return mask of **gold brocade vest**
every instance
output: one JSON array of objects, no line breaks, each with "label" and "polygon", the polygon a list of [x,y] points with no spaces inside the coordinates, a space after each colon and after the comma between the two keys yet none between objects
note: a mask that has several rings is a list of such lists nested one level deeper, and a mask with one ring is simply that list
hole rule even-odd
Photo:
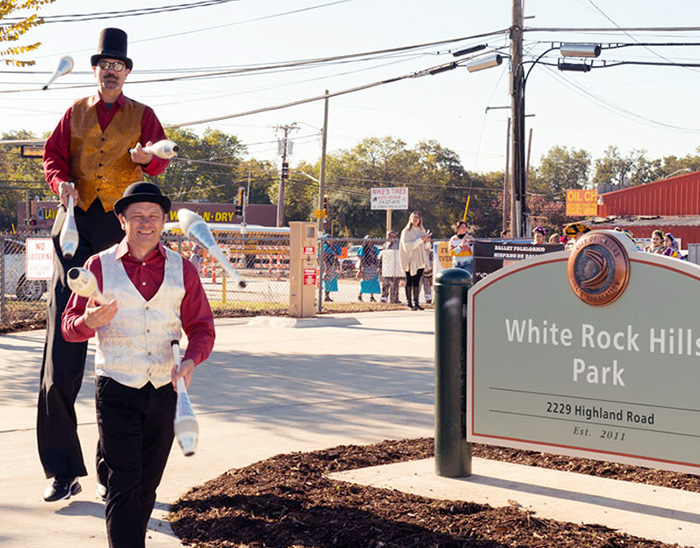
[{"label": "gold brocade vest", "polygon": [[86,211],[98,196],[105,211],[112,211],[115,202],[120,198],[128,185],[143,179],[143,172],[140,166],[132,162],[128,150],[136,145],[141,135],[141,123],[145,106],[126,97],[124,107],[119,109],[103,133],[97,117],[97,105],[90,106],[90,97],[75,101],[71,112],[70,172],[79,195],[77,206]]}]

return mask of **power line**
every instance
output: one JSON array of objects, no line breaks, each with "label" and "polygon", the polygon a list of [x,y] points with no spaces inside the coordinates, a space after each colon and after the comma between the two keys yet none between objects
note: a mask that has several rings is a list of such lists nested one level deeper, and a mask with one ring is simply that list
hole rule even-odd
[{"label": "power line", "polygon": [[524,27],[523,32],[612,32],[616,33],[623,32],[696,32],[700,31],[700,27],[630,27],[626,28],[620,27],[615,28],[605,27]]},{"label": "power line", "polygon": [[[213,6],[242,0],[205,0],[188,4],[182,4],[118,11],[98,12],[82,14],[69,14],[42,16],[43,24],[62,23],[67,23],[128,17],[158,14],[168,12],[172,12]],[[11,24],[25,20],[24,18],[18,17],[3,19]],[[2,24],[2,26],[10,26],[8,25]]]}]

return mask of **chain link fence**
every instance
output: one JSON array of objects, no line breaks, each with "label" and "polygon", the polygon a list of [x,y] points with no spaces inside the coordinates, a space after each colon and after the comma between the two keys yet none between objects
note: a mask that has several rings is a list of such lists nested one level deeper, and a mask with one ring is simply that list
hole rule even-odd
[{"label": "chain link fence", "polygon": [[[222,317],[288,314],[290,290],[290,256],[288,235],[216,234],[217,243],[246,282],[246,287],[242,288],[222,275],[222,269],[207,253],[180,234],[163,234],[163,243],[189,259],[195,264],[216,317]],[[390,245],[386,239],[323,238],[318,245],[319,272],[316,281],[316,309],[318,313],[356,312],[400,309],[406,307],[405,278],[398,265],[398,244]],[[48,234],[0,236],[4,251],[0,256],[0,278],[4,289],[0,297],[0,330],[42,327],[45,323],[48,280],[27,280],[26,238],[49,238]],[[432,274],[424,277],[420,301],[423,306],[432,304]]]},{"label": "chain link fence", "polygon": [[[48,287],[48,280],[33,280],[27,279],[26,243],[27,235],[0,235],[0,248],[2,252],[0,256],[0,286],[2,290],[0,294],[0,327],[6,327],[14,325],[23,327],[44,324],[46,316],[46,294]],[[47,236],[33,235],[32,237],[49,237]]]}]

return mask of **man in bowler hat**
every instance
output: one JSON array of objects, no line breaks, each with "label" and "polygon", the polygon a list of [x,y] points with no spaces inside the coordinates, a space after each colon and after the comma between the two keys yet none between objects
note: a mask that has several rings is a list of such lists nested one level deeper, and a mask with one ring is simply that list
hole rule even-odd
[{"label": "man in bowler hat", "polygon": [[[163,172],[169,162],[144,151],[143,146],[166,138],[162,125],[151,108],[124,96],[122,88],[133,66],[132,60],[127,56],[127,34],[118,28],[105,28],[100,35],[97,53],[90,58],[97,83],[97,94],[76,101],[66,112],[45,144],[43,165],[47,183],[60,198],[61,202],[52,231],[55,259],[48,303],[46,340],[42,365],[38,406],[37,431],[39,456],[47,478],[53,479],[44,492],[44,500],[48,502],[66,499],[82,491],[78,477],[87,475],[77,431],[77,421],[74,404],[81,385],[87,350],[87,342],[67,343],[60,332],[61,318],[71,293],[66,282],[66,273],[71,267],[82,266],[88,257],[112,246],[125,236],[113,209],[115,203],[130,184],[142,180],[144,173],[152,177]],[[62,255],[58,241],[70,195],[75,201],[75,218],[79,235],[79,244],[75,255],[69,260]],[[98,496],[106,496],[106,470],[97,447]]]},{"label": "man in bowler hat", "polygon": [[[181,376],[188,386],[196,366],[207,359],[213,347],[215,335],[212,312],[198,274],[193,263],[160,244],[160,237],[171,203],[154,183],[138,182],[129,186],[113,208],[127,236],[120,243],[91,257],[84,265],[95,275],[100,290],[109,302],[97,307],[92,300],[74,295],[70,299],[62,320],[62,332],[67,341],[84,342],[93,336],[97,337],[95,360],[96,385],[95,400],[101,452],[109,472],[105,511],[110,548],[144,548],[148,520],[156,499],[156,489],[162,477],[174,437],[174,419],[177,396],[173,386]],[[183,330],[187,336],[188,344],[180,369],[175,368],[171,341],[180,339]]]}]

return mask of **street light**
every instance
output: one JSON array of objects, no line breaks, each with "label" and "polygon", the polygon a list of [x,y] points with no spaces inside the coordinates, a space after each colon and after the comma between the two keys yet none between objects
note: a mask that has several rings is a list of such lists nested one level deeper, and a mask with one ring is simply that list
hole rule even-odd
[{"label": "street light", "polygon": [[[537,63],[547,54],[554,50],[559,50],[562,57],[594,58],[599,56],[602,50],[601,46],[597,44],[563,44],[553,45],[542,53],[533,61],[522,61],[522,38],[518,40],[513,40],[513,51],[511,52],[512,90],[511,117],[513,122],[512,135],[513,167],[512,171],[514,204],[513,219],[514,236],[521,237],[526,235],[527,214],[526,193],[527,184],[526,177],[525,132],[525,88],[529,74]],[[499,54],[492,54],[487,56],[482,56],[467,64],[467,69],[472,72],[489,68],[500,65],[503,57]],[[591,65],[570,63],[559,61],[558,65],[561,70],[569,70],[587,72],[591,70]],[[532,63],[531,67],[525,73],[524,68],[525,63]],[[514,14],[514,20],[522,16]]]},{"label": "street light", "polygon": [[503,58],[502,54],[493,54],[486,56],[480,57],[470,62],[466,65],[468,72],[474,72],[490,68],[501,65]]},{"label": "street light", "polygon": [[599,44],[562,44],[559,48],[562,57],[594,58],[596,58],[600,56],[602,49]]}]

